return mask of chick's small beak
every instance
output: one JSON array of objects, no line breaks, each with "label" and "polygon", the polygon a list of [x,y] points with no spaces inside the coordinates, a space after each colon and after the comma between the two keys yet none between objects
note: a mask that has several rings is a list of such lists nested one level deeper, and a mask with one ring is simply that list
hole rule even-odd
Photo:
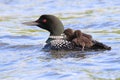
[{"label": "chick's small beak", "polygon": [[40,24],[36,21],[32,21],[30,22],[24,22],[23,24],[30,26],[36,26]]}]

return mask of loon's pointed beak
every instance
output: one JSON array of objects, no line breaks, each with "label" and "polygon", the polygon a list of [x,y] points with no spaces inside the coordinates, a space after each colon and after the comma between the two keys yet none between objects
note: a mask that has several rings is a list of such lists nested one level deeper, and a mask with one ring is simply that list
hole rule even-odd
[{"label": "loon's pointed beak", "polygon": [[35,21],[30,21],[32,22],[24,22],[23,24],[30,26],[35,26],[39,25],[39,23]]}]

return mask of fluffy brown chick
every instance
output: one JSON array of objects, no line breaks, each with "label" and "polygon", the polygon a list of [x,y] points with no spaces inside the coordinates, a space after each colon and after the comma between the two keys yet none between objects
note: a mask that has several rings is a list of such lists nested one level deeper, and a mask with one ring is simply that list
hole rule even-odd
[{"label": "fluffy brown chick", "polygon": [[74,45],[81,46],[82,46],[82,51],[84,51],[84,48],[87,47],[91,47],[93,45],[92,40],[85,36],[83,36],[83,34],[80,30],[76,30],[74,33],[74,37],[75,37],[72,41],[76,44]]},{"label": "fluffy brown chick", "polygon": [[68,28],[69,29],[64,30],[64,34],[66,35],[66,39],[69,41],[73,41],[72,40],[74,36],[72,35],[74,35],[74,31],[72,29]]}]

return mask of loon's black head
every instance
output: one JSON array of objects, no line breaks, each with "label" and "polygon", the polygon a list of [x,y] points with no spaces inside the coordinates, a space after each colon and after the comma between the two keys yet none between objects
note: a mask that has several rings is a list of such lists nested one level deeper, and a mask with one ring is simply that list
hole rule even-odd
[{"label": "loon's black head", "polygon": [[49,31],[51,36],[60,36],[64,31],[64,27],[62,23],[56,16],[50,15],[41,15],[39,19],[35,21],[31,22],[25,22],[25,24],[32,25],[33,26],[37,26],[48,31]]}]

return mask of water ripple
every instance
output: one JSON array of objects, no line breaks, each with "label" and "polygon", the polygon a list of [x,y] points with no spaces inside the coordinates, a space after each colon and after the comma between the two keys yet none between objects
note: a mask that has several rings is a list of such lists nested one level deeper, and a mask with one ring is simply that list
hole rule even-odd
[{"label": "water ripple", "polygon": [[[56,0],[58,1],[50,0],[0,0],[0,56],[0,80],[56,80],[81,80],[79,79],[86,80],[119,80],[120,78],[120,56],[119,52],[120,52],[119,48],[120,44],[120,5],[120,1],[118,0],[73,0],[68,0],[70,1],[64,0]],[[55,51],[46,52],[42,50],[42,49],[45,44],[45,40],[48,38],[49,34],[48,32],[38,28],[39,27],[33,26],[27,26],[22,24],[23,22],[36,20],[41,14],[52,14],[59,17],[60,19],[63,23],[66,30],[66,28],[79,29],[86,33],[91,34],[95,40],[98,40],[112,47],[112,51],[93,51],[89,52],[71,51],[59,51],[55,52]]]}]

